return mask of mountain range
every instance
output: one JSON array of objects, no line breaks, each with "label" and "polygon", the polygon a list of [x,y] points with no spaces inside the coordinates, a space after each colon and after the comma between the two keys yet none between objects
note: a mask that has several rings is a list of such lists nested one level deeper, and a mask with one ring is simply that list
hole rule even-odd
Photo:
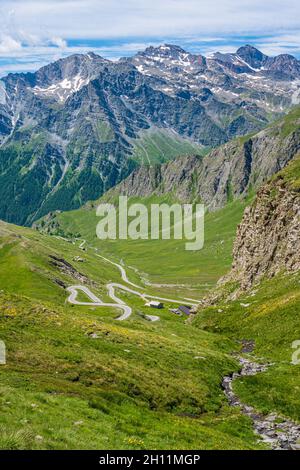
[{"label": "mountain range", "polygon": [[[33,73],[10,74],[0,80],[0,218],[7,221],[27,225],[52,210],[67,210],[77,208],[88,200],[95,199],[126,177],[139,166],[165,162],[179,155],[204,155],[211,149],[236,137],[258,132],[276,118],[280,117],[300,101],[300,61],[286,53],[275,57],[268,57],[252,46],[247,45],[230,54],[216,53],[209,56],[188,53],[178,46],[165,44],[159,47],[150,47],[132,57],[112,62],[93,53],[70,56],[48,65]],[[214,150],[210,155],[214,158]]]},{"label": "mountain range", "polygon": [[214,211],[224,207],[227,203],[240,198],[245,198],[251,192],[255,192],[273,175],[285,167],[300,151],[300,108],[296,107],[282,118],[274,122],[258,133],[234,139],[227,143],[212,150],[206,156],[189,155],[155,166],[143,166],[133,171],[128,177],[107,193],[107,197],[114,197],[117,193],[131,197],[148,197],[154,195],[160,196],[171,193],[175,199],[183,203],[189,201],[202,201],[208,210]]}]

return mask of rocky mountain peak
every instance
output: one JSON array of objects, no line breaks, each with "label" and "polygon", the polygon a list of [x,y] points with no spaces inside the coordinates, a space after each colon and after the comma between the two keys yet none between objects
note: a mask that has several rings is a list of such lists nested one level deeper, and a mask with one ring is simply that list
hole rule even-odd
[{"label": "rocky mountain peak", "polygon": [[187,54],[187,53],[184,49],[179,46],[170,44],[164,44],[157,47],[151,46],[145,49],[145,51],[141,54],[148,56],[155,56],[168,57],[172,58],[177,59],[179,58],[181,54]]},{"label": "rocky mountain peak", "polygon": [[186,88],[186,80],[190,81],[191,74],[199,72],[206,68],[206,58],[200,54],[196,55],[188,52],[179,46],[170,44],[164,44],[157,47],[151,46],[127,60],[131,63],[136,66],[140,73],[148,75],[163,77],[172,82],[173,80],[177,83],[173,89],[173,85],[166,87],[171,92],[177,93],[175,89]]},{"label": "rocky mountain peak", "polygon": [[267,65],[269,71],[273,71],[281,73],[288,76],[292,78],[292,77],[297,78],[300,73],[300,64],[298,60],[293,56],[289,54],[281,54],[272,58],[268,58]]},{"label": "rocky mountain peak", "polygon": [[102,68],[110,62],[110,61],[92,52],[85,54],[75,54],[59,60],[39,69],[34,75],[34,84],[33,91],[35,95],[63,102],[74,93],[78,91],[91,80],[97,77]]},{"label": "rocky mountain peak", "polygon": [[253,68],[255,68],[259,69],[267,58],[267,56],[263,54],[263,53],[253,46],[252,46],[248,44],[244,46],[243,46],[238,49],[236,53],[238,57],[242,59]]},{"label": "rocky mountain peak", "polygon": [[36,80],[45,83],[72,77],[80,73],[83,75],[87,75],[87,73],[100,64],[108,63],[110,61],[92,52],[85,54],[74,54],[64,58],[62,58],[50,64],[43,67],[36,72]]},{"label": "rocky mountain peak", "polygon": [[152,61],[157,64],[166,64],[171,66],[173,65],[182,67],[197,66],[202,66],[206,65],[206,58],[199,54],[193,54],[186,51],[179,46],[170,44],[164,44],[157,47],[151,46],[145,49],[145,51],[137,54],[135,57],[139,60],[144,59]]}]

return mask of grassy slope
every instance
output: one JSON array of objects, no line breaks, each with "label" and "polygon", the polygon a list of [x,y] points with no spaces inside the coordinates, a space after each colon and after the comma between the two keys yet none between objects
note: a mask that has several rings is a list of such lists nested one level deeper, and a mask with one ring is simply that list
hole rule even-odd
[{"label": "grassy slope", "polygon": [[[299,276],[287,276],[265,282],[257,292],[253,292],[238,301],[203,310],[191,325],[165,311],[161,311],[161,322],[150,324],[142,317],[146,311],[139,301],[128,295],[125,300],[134,307],[134,314],[129,320],[121,324],[114,321],[117,312],[112,309],[98,309],[71,306],[65,303],[66,293],[54,280],[63,280],[67,285],[78,283],[49,265],[49,253],[61,256],[71,262],[79,247],[56,238],[44,236],[27,229],[1,225],[0,254],[0,338],[6,341],[8,352],[8,365],[0,367],[0,448],[215,448],[252,448],[258,446],[249,421],[235,409],[229,409],[220,387],[221,377],[237,366],[228,353],[239,348],[238,339],[256,339],[255,355],[276,363],[266,373],[244,379],[236,384],[236,389],[244,401],[264,411],[275,410],[299,420],[299,366],[291,366],[291,342],[300,337],[299,319],[295,313],[299,311]],[[240,219],[244,203],[236,201],[222,211],[208,216],[206,222],[206,249],[190,258],[175,244],[160,250],[160,246],[135,246],[100,244],[102,251],[109,253],[113,250],[127,262],[149,271],[152,280],[169,282],[179,278],[191,283],[198,282],[198,292],[202,292],[204,283],[212,285],[229,267],[232,242],[236,225]],[[79,270],[94,282],[92,290],[106,300],[104,283],[110,280],[119,280],[119,274],[111,265],[101,262],[89,249]],[[78,232],[94,244],[96,219],[93,210],[82,210],[57,216],[64,230]],[[88,334],[94,332],[99,339],[91,339]],[[170,266],[164,269],[162,260]],[[132,270],[132,278],[137,280],[137,276]],[[240,306],[244,301],[249,307]]]},{"label": "grassy slope", "polygon": [[193,142],[183,138],[177,134],[166,129],[155,128],[151,128],[142,132],[141,133],[139,138],[132,141],[134,149],[133,152],[133,159],[137,161],[139,164],[146,165],[162,163],[180,156],[190,154],[197,154],[201,155],[207,152],[209,149],[201,147]]},{"label": "grassy slope", "polygon": [[[293,110],[289,112],[286,116],[278,121],[275,121],[275,122],[272,127],[273,127],[275,131],[280,132],[281,137],[285,137],[287,136],[293,132],[299,129],[300,110],[300,106],[296,106]],[[276,125],[279,124],[279,126]]]},{"label": "grassy slope", "polygon": [[[66,293],[55,281],[59,280],[70,285],[78,282],[48,263],[50,254],[63,258],[70,262],[93,282],[92,290],[106,300],[104,283],[111,279],[119,280],[118,270],[96,258],[93,251],[80,253],[77,246],[57,238],[44,236],[31,230],[0,223],[0,338],[5,341],[7,348],[7,365],[0,367],[0,448],[100,448],[104,449],[167,448],[249,448],[257,446],[249,421],[228,407],[220,386],[221,377],[237,366],[227,353],[232,347],[231,342],[184,323],[184,319],[171,314],[167,309],[160,311],[161,322],[149,323],[142,317],[147,310],[134,298],[127,296],[127,302],[135,308],[132,317],[124,323],[114,321],[117,312],[109,308],[99,309],[75,306],[65,303]],[[82,265],[71,260],[79,253],[87,260]],[[92,339],[88,333],[96,333],[99,339]]]}]

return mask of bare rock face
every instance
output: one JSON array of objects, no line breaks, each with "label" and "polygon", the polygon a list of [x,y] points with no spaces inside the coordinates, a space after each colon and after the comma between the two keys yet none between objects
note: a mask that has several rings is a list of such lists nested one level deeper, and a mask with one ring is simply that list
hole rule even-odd
[{"label": "bare rock face", "polygon": [[260,189],[253,205],[246,209],[241,223],[238,228],[236,239],[234,244],[232,272],[226,277],[222,281],[239,281],[242,289],[247,289],[263,277],[272,277],[282,271],[294,272],[300,269],[300,192],[288,184],[283,177],[279,176]]},{"label": "bare rock face", "polygon": [[153,194],[160,195],[170,193],[182,202],[189,202],[193,200],[202,201],[210,211],[216,210],[225,206],[227,202],[247,195],[249,190],[258,188],[272,176],[284,168],[300,150],[300,128],[296,117],[294,121],[295,126],[285,134],[281,131],[285,120],[276,123],[266,129],[251,137],[234,140],[213,150],[204,157],[192,156],[182,157],[159,166],[151,167],[142,167],[136,170],[112,191],[130,196],[145,197]]},{"label": "bare rock face", "polygon": [[185,156],[169,162],[165,164],[152,167],[142,167],[135,171],[127,178],[116,187],[113,191],[123,195],[143,197],[151,196],[153,194],[161,195],[170,193],[182,201],[187,201],[191,200],[193,175],[197,175],[202,165],[202,161],[200,157],[196,156]]}]

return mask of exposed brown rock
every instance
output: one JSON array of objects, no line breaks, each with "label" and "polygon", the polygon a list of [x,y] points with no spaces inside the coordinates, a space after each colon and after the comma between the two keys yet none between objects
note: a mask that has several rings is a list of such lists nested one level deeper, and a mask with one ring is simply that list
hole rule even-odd
[{"label": "exposed brown rock", "polygon": [[[49,255],[51,265],[55,267],[61,271],[63,273],[77,280],[82,283],[90,283],[89,279],[83,274],[79,272],[68,262],[65,259],[57,257],[53,255]],[[57,279],[55,279],[55,283],[56,282],[63,287],[65,287],[64,283],[59,283]]]},{"label": "exposed brown rock", "polygon": [[264,277],[272,277],[282,271],[294,272],[300,269],[300,193],[291,189],[282,178],[278,178],[260,189],[254,203],[246,209],[241,223],[238,228],[233,251],[233,265],[230,274],[223,279],[223,281],[235,280],[239,281],[242,289],[246,289],[256,282]]}]

